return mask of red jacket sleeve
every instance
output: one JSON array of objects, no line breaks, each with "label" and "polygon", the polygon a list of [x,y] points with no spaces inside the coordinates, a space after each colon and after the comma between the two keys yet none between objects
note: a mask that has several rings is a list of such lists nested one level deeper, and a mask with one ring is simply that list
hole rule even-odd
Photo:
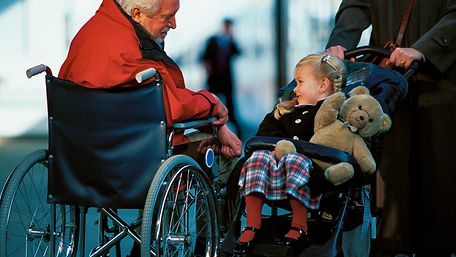
[{"label": "red jacket sleeve", "polygon": [[182,73],[178,67],[170,64],[165,64],[165,68],[158,70],[163,80],[164,88],[164,99],[166,112],[167,112],[168,124],[171,125],[177,122],[206,118],[210,117],[214,113],[211,113],[217,101],[211,93],[205,90],[201,90],[196,92],[189,89],[185,88]]}]

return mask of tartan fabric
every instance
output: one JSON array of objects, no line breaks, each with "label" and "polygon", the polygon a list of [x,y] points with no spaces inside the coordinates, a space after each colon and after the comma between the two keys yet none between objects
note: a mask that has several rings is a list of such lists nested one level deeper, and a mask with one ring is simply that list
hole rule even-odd
[{"label": "tartan fabric", "polygon": [[268,200],[283,200],[287,199],[287,195],[290,195],[302,202],[307,208],[314,209],[319,208],[321,195],[314,197],[311,196],[309,187],[306,185],[310,176],[309,172],[312,167],[312,161],[304,155],[297,153],[289,153],[284,155],[278,162],[272,152],[268,150],[260,150],[254,152],[250,158],[245,163],[240,173],[239,185],[244,196],[255,192],[263,194]]}]

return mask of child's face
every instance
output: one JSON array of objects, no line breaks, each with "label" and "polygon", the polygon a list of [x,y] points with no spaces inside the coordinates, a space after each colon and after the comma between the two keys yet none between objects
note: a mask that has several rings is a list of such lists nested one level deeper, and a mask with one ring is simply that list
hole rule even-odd
[{"label": "child's face", "polygon": [[295,78],[297,85],[293,90],[297,97],[299,104],[315,105],[318,101],[322,99],[326,96],[323,91],[323,79],[318,78],[310,65],[304,65],[295,69]]}]

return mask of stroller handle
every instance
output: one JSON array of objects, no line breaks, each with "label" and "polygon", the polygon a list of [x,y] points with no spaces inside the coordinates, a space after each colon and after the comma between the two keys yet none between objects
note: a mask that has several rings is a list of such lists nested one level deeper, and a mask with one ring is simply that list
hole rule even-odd
[{"label": "stroller handle", "polygon": [[387,58],[391,55],[391,51],[388,50],[383,48],[371,46],[363,46],[351,50],[347,50],[345,53],[345,58],[348,59],[352,58],[353,57],[357,57],[363,55],[369,54],[373,54],[382,57],[387,57]]},{"label": "stroller handle", "polygon": [[[345,53],[345,58],[348,59],[365,55],[370,54],[381,57],[388,58],[389,58],[392,52],[390,50],[378,47],[370,46],[363,46],[351,50],[347,50]],[[403,74],[403,75],[407,80],[414,74],[418,71],[420,64],[419,62],[415,61],[413,61],[408,69]]]}]

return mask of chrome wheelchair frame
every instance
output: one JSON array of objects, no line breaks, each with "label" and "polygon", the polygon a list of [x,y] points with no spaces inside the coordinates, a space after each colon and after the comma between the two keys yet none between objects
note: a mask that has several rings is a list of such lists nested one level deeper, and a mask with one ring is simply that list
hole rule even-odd
[{"label": "chrome wheelchair frame", "polygon": [[[152,114],[143,115],[141,110],[129,110],[126,120],[120,119],[118,123],[111,123],[111,118],[116,119],[120,108],[116,108],[104,113],[93,108],[92,104],[106,104],[105,98],[124,108],[121,92],[82,88],[71,82],[54,78],[51,69],[43,64],[27,70],[28,79],[45,71],[48,101],[49,149],[39,150],[29,155],[10,175],[1,193],[0,206],[0,256],[70,256],[85,255],[86,214],[88,208],[94,207],[99,210],[98,225],[99,229],[98,244],[92,248],[89,257],[108,256],[111,248],[116,247],[116,256],[121,256],[120,241],[128,236],[141,245],[141,256],[194,256],[196,250],[203,256],[216,256],[219,240],[217,197],[218,193],[213,181],[192,157],[180,154],[174,155],[173,136],[179,131],[194,129],[211,124],[216,118],[177,123],[168,134],[163,106]],[[138,83],[156,77],[152,85],[138,89],[124,89],[136,99],[146,99],[146,106],[150,107],[158,102],[163,105],[161,78],[153,68],[135,75]],[[124,133],[115,131],[113,135],[128,138],[137,132],[124,121],[135,119],[147,119],[156,115],[154,122],[138,125],[140,132],[144,132],[143,141],[137,140],[130,145],[98,139],[110,133],[110,126],[124,128]],[[116,209],[133,208],[143,209],[142,215],[128,225],[118,214]],[[93,113],[96,118],[101,120],[101,128],[91,123],[90,117]],[[157,127],[160,139],[148,133],[151,127]],[[138,177],[138,184],[128,182],[132,175]],[[97,174],[103,175],[101,183],[93,178]],[[123,175],[122,170],[135,171],[129,175]],[[209,159],[214,158],[213,150],[208,150]],[[138,159],[128,152],[140,152]],[[137,166],[149,168],[141,173]],[[142,149],[153,150],[147,154],[142,153]],[[74,172],[72,165],[83,170]],[[212,135],[216,136],[216,128],[212,127]],[[123,178],[128,183],[122,183],[117,177]],[[135,150],[138,144],[147,146]],[[98,151],[87,151],[94,146]],[[82,179],[77,176],[84,172]],[[78,93],[84,96],[77,99]],[[88,98],[91,103],[83,102]],[[123,160],[124,154],[129,156]]]}]

